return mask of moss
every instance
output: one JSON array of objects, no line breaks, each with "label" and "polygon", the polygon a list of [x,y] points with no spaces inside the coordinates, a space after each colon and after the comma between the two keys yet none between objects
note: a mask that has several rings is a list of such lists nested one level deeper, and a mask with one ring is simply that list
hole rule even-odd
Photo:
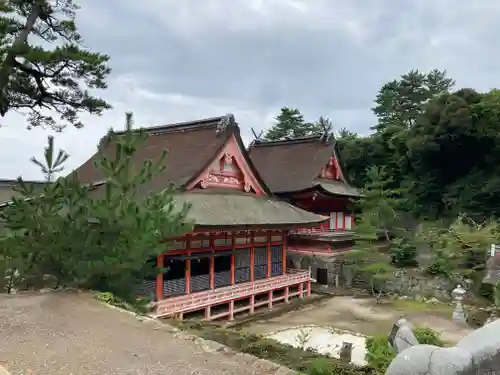
[{"label": "moss", "polygon": [[147,310],[146,306],[150,301],[145,299],[141,299],[130,301],[126,300],[117,296],[110,292],[93,292],[94,298],[100,301],[116,307],[124,309],[139,314],[144,314]]},{"label": "moss", "polygon": [[490,312],[481,309],[477,309],[470,312],[467,316],[467,322],[470,326],[474,328],[478,328],[482,327],[490,315]]},{"label": "moss", "polygon": [[229,347],[234,350],[253,355],[257,357],[271,361],[300,372],[317,375],[323,374],[348,375],[370,375],[374,374],[373,370],[368,367],[357,367],[353,365],[342,362],[338,359],[320,354],[312,350],[305,350],[288,345],[280,343],[276,341],[262,336],[247,332],[218,327],[199,324],[191,324],[187,322],[185,323],[179,323],[179,328],[191,331],[199,336],[209,340],[215,341]]}]

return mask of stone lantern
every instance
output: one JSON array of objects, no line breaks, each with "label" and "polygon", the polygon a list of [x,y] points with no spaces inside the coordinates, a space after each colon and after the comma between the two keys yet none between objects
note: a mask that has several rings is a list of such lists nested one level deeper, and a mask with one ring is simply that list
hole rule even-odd
[{"label": "stone lantern", "polygon": [[463,306],[463,301],[465,297],[466,291],[463,287],[459,284],[452,292],[451,294],[454,302],[455,302],[455,308],[453,312],[452,318],[452,322],[453,321],[457,323],[461,323],[461,324],[466,322],[466,318]]},{"label": "stone lantern", "polygon": [[500,254],[497,249],[497,245],[492,245],[489,259],[487,260],[486,267],[486,274],[483,280],[483,283],[491,284],[493,288],[494,298],[494,305],[490,316],[485,323],[487,324],[497,319],[496,311],[500,306],[500,302],[498,299],[497,291],[497,287],[500,282]]}]

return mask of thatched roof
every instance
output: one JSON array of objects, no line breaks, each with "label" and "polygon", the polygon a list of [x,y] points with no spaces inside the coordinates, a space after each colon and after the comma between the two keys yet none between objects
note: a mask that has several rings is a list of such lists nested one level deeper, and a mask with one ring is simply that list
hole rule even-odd
[{"label": "thatched roof", "polygon": [[[148,160],[157,161],[164,150],[168,150],[168,154],[165,160],[166,169],[162,174],[157,176],[150,182],[141,187],[145,194],[158,192],[164,189],[171,183],[181,188],[204,169],[207,164],[212,161],[215,156],[233,134],[239,139],[239,128],[236,123],[226,127],[222,131],[218,131],[218,126],[225,117],[217,117],[176,124],[153,127],[141,129],[149,136],[144,146],[134,154],[132,162],[139,172],[143,166],[144,161]],[[99,158],[97,152],[75,171],[80,181],[84,183],[93,183],[105,179],[101,171],[94,166],[94,162]],[[104,153],[112,159],[117,146],[105,136],[101,141],[101,147]]]},{"label": "thatched roof", "polygon": [[183,204],[191,204],[187,219],[195,222],[197,227],[267,227],[294,228],[298,226],[313,226],[325,222],[328,218],[306,211],[284,202],[271,197],[259,196],[255,194],[214,190],[200,190],[178,194],[174,200],[181,208]]},{"label": "thatched roof", "polygon": [[341,170],[342,180],[338,181],[322,179],[318,178],[321,171],[327,164],[332,154],[337,162],[337,167],[340,168],[340,161],[335,148],[335,141],[319,135],[305,137],[272,141],[253,141],[248,151],[251,159],[261,176],[272,192],[277,194],[301,191],[313,188],[319,189],[327,194],[358,197],[360,192],[348,184]]},{"label": "thatched roof", "polygon": [[[183,123],[143,129],[149,136],[144,146],[134,154],[132,162],[139,172],[145,160],[158,160],[164,150],[168,150],[165,171],[148,183],[141,186],[140,197],[161,192],[171,184],[176,185],[180,192],[177,198],[177,204],[190,203],[191,207],[188,217],[197,226],[268,226],[295,227],[324,222],[325,218],[276,200],[251,161],[241,139],[239,127],[231,115]],[[196,188],[189,190],[189,185],[217,158],[231,139],[235,139],[243,159],[246,163],[250,172],[267,196],[261,197],[251,193],[245,193],[230,189],[212,191]],[[81,182],[94,183],[103,179],[102,173],[94,166],[94,162],[98,157],[97,153],[74,172]],[[105,137],[101,142],[101,150],[112,158],[117,145]],[[100,188],[96,188],[94,194],[100,194]]]},{"label": "thatched roof", "polygon": [[350,197],[356,197],[360,196],[359,190],[343,182],[339,181],[330,181],[322,179],[318,179],[313,182],[313,186],[318,187],[327,192],[331,194],[336,195]]}]

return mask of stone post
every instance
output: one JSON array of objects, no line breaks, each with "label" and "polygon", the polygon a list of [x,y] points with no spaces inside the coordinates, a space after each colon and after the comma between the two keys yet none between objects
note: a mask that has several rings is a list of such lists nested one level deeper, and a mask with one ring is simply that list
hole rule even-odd
[{"label": "stone post", "polygon": [[464,297],[467,291],[459,284],[452,292],[452,297],[455,304],[455,308],[452,315],[452,321],[461,324],[466,324],[466,318],[464,310],[463,303]]},{"label": "stone post", "polygon": [[339,356],[340,360],[344,361],[347,363],[351,363],[352,356],[353,344],[352,343],[343,341],[340,349]]}]

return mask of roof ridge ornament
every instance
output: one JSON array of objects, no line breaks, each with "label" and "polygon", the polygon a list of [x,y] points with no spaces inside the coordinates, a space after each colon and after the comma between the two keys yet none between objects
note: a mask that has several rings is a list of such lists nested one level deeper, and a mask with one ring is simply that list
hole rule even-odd
[{"label": "roof ridge ornament", "polygon": [[233,126],[236,124],[234,114],[228,113],[230,114],[225,115],[218,123],[216,129],[216,133],[219,134],[223,132],[227,129],[227,127]]}]

